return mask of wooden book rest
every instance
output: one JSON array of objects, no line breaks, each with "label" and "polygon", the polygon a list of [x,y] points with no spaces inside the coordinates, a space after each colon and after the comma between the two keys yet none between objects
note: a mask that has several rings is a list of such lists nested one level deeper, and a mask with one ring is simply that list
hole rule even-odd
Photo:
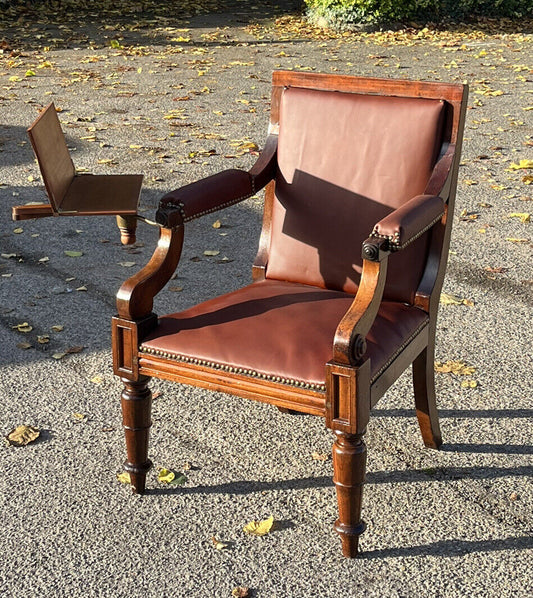
[{"label": "wooden book rest", "polygon": [[28,133],[43,179],[50,203],[16,206],[12,210],[13,221],[55,216],[116,215],[122,242],[127,245],[135,242],[136,218],[142,183],[143,175],[106,175],[76,174],[54,104],[50,103],[29,128]]}]

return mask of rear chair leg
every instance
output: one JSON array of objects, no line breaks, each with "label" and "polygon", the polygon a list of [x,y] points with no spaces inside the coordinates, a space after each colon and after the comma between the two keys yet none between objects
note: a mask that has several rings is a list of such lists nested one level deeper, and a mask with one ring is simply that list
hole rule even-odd
[{"label": "rear chair leg", "polygon": [[434,372],[434,352],[432,348],[426,347],[413,363],[413,378],[416,412],[420,428],[425,446],[436,449],[440,447],[442,443],[438,414],[436,403]]},{"label": "rear chair leg", "polygon": [[365,478],[366,462],[366,446],[362,439],[363,434],[346,434],[335,430],[337,437],[333,447],[333,461],[334,475],[333,480],[336,487],[339,515],[334,527],[341,537],[343,555],[347,557],[355,557],[358,552],[358,545],[359,537],[365,530],[365,524],[361,519],[362,493]]},{"label": "rear chair leg", "polygon": [[138,381],[132,381],[122,378],[125,387],[122,393],[121,400],[123,419],[127,451],[127,459],[124,465],[125,471],[130,474],[131,483],[134,493],[144,494],[146,475],[152,464],[148,457],[149,430],[151,426],[151,407],[152,395],[147,386],[150,378],[142,376]]}]

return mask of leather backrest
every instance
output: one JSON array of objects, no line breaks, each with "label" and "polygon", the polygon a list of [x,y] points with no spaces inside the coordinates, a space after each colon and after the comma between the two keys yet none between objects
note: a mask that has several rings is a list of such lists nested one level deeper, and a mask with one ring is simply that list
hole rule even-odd
[{"label": "leather backrest", "polygon": [[[438,100],[377,96],[294,88],[285,89],[281,97],[278,149],[278,171],[272,216],[270,249],[267,267],[267,278],[292,281],[355,293],[362,269],[361,246],[379,220],[416,195],[423,193],[441,146],[443,112],[443,102]],[[391,255],[385,295],[388,299],[411,302],[422,274],[427,252],[427,238],[425,234],[400,253]]]}]

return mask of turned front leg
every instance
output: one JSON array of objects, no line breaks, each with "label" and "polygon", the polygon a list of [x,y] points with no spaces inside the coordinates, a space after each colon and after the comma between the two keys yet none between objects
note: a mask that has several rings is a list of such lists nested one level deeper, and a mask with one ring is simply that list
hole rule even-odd
[{"label": "turned front leg", "polygon": [[343,554],[347,557],[356,557],[358,550],[358,543],[359,537],[365,530],[365,524],[361,519],[362,494],[366,468],[366,446],[362,439],[363,434],[348,434],[335,431],[337,437],[333,447],[333,461],[334,475],[333,480],[336,487],[339,515],[334,527],[341,537]]},{"label": "turned front leg", "polygon": [[134,493],[143,494],[145,490],[146,475],[152,464],[148,457],[149,432],[151,425],[151,409],[152,395],[147,385],[151,378],[142,377],[137,381],[132,381],[122,378],[125,387],[121,396],[121,402],[127,452],[127,459],[124,464],[125,471],[130,474],[131,482]]}]

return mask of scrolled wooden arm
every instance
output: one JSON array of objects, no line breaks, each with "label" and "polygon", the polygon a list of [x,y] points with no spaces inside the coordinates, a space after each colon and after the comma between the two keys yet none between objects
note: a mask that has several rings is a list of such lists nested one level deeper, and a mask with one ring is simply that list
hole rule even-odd
[{"label": "scrolled wooden arm", "polygon": [[333,353],[333,361],[339,364],[355,366],[359,364],[366,351],[366,336],[370,329],[379,310],[385,286],[389,253],[386,240],[372,237],[366,240],[363,245],[363,267],[360,284],[354,300],[338,326],[335,335]]},{"label": "scrolled wooden arm", "polygon": [[116,300],[118,315],[122,318],[129,320],[137,320],[148,316],[152,311],[154,298],[170,279],[178,264],[182,252],[184,230],[182,225],[176,228],[161,228],[159,241],[155,251],[147,265],[137,273],[123,283],[117,294]]}]

